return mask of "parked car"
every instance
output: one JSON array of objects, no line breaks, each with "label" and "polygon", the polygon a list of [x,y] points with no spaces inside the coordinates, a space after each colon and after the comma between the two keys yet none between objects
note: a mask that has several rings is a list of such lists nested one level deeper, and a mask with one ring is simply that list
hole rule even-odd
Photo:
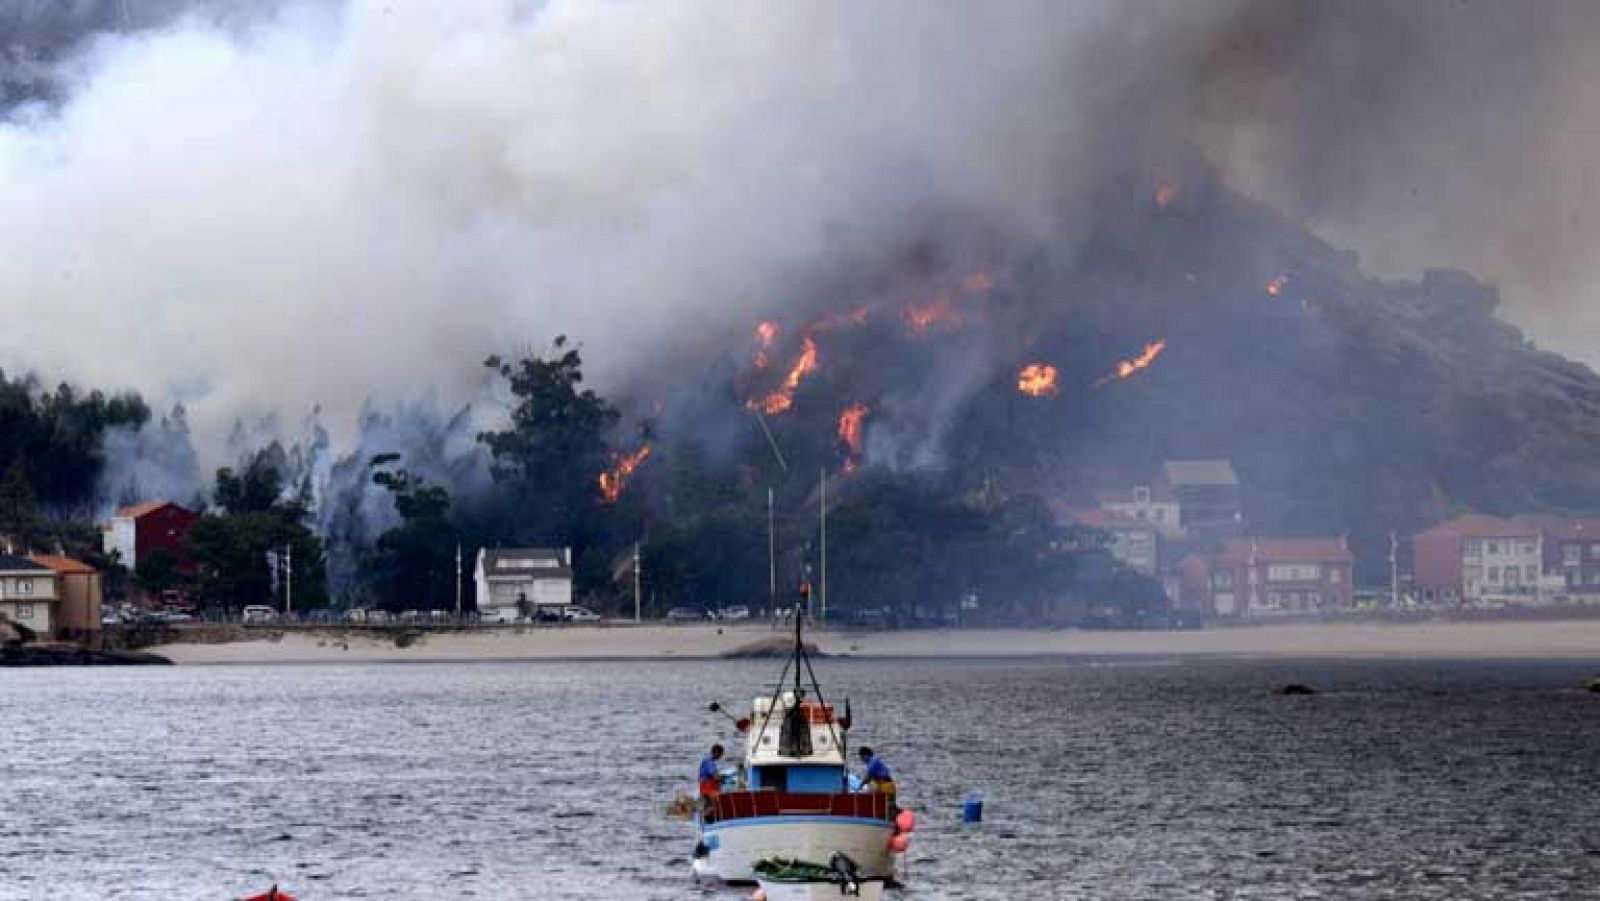
[{"label": "parked car", "polygon": [[699,621],[704,619],[705,615],[702,611],[689,607],[674,607],[669,610],[666,618],[670,621]]},{"label": "parked car", "polygon": [[734,621],[748,619],[751,615],[748,607],[743,605],[735,605],[722,608],[718,611],[720,620]]},{"label": "parked car", "polygon": [[501,607],[489,607],[480,609],[477,613],[478,622],[485,624],[508,624],[513,622],[516,618],[515,612],[507,608]]},{"label": "parked car", "polygon": [[381,625],[390,623],[394,617],[387,611],[381,610],[368,610],[365,616],[365,622],[369,624]]},{"label": "parked car", "polygon": [[241,615],[241,622],[247,625],[271,623],[277,620],[278,615],[275,609],[269,606],[259,605],[250,605],[243,608]]},{"label": "parked car", "polygon": [[565,606],[562,611],[562,616],[565,621],[572,622],[599,622],[602,618],[597,614],[583,606]]}]

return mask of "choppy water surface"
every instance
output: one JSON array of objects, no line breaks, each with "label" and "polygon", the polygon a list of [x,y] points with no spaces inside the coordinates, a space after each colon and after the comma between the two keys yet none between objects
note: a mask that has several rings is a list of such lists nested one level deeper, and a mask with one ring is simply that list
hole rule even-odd
[{"label": "choppy water surface", "polygon": [[[907,802],[921,812],[904,899],[1600,898],[1600,698],[1576,690],[1596,667],[1577,664],[922,662],[826,661],[820,675],[856,703],[856,739],[877,745],[895,767]],[[775,673],[767,663],[664,662],[37,670],[0,673],[0,898],[218,899],[263,889],[275,878],[305,899],[732,898],[749,893],[693,888],[687,872],[688,828],[661,813],[674,788],[686,787],[706,743],[729,735],[704,703],[745,697]],[[976,830],[958,826],[960,800],[972,788],[986,791],[988,823]],[[1315,697],[1272,697],[1268,686],[1293,679],[1324,689]]]}]

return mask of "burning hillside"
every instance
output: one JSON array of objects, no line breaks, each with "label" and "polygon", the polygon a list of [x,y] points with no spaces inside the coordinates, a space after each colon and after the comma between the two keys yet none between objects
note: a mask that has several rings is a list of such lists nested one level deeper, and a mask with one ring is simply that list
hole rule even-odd
[{"label": "burning hillside", "polygon": [[[1082,249],[1058,255],[1023,247],[993,255],[980,266],[960,266],[964,251],[939,247],[849,290],[829,289],[829,300],[788,326],[759,325],[757,356],[733,379],[746,407],[770,416],[774,440],[791,457],[814,451],[846,470],[933,468],[963,472],[1008,491],[1085,498],[1100,484],[1136,479],[1169,455],[1233,458],[1252,494],[1256,522],[1287,533],[1350,534],[1364,549],[1452,504],[1495,510],[1600,504],[1600,473],[1582,449],[1600,435],[1600,380],[1586,369],[1532,349],[1521,335],[1495,317],[1496,292],[1464,275],[1431,271],[1420,282],[1382,282],[1362,275],[1352,254],[1339,252],[1197,169],[1186,181],[1152,179],[1143,196],[1108,184],[1104,218]],[[731,421],[710,432],[703,403],[691,423],[665,416],[672,436],[728,435],[752,461],[768,452],[758,429]],[[1046,396],[1058,404],[1018,406]]]}]

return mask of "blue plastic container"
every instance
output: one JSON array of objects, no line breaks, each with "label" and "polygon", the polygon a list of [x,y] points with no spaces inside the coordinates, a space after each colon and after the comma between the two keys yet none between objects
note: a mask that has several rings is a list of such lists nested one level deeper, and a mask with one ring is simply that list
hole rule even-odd
[{"label": "blue plastic container", "polygon": [[967,796],[964,802],[962,812],[962,822],[966,824],[974,824],[981,823],[983,818],[983,796],[981,792],[973,791]]}]

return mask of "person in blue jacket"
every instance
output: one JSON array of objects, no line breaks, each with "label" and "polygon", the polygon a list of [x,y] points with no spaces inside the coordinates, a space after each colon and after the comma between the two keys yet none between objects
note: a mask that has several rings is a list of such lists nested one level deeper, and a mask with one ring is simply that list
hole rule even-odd
[{"label": "person in blue jacket", "polygon": [[724,754],[724,748],[719,744],[714,744],[705,758],[701,762],[698,773],[699,794],[702,799],[708,799],[713,798],[720,794],[721,780],[718,765]]},{"label": "person in blue jacket", "polygon": [[885,761],[868,746],[863,746],[858,749],[858,754],[861,760],[865,765],[865,782],[869,790],[891,796],[895,795],[895,784],[893,780],[891,771]]}]

